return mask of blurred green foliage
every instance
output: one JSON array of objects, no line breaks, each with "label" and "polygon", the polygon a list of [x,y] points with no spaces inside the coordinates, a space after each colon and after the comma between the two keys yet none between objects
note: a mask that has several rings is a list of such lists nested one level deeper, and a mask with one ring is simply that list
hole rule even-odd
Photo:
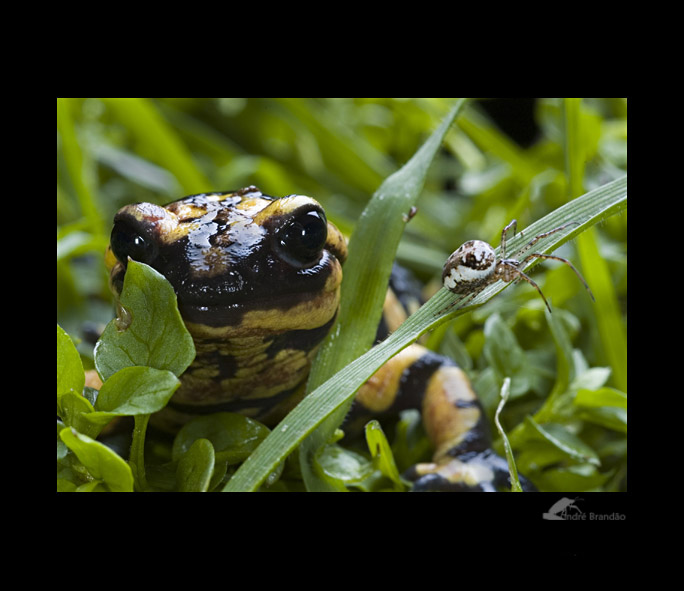
[{"label": "blurred green foliage", "polygon": [[[301,192],[321,201],[332,221],[349,236],[364,206],[383,180],[407,161],[448,112],[454,99],[62,99],[57,100],[57,321],[71,336],[82,337],[90,330],[99,331],[113,315],[103,257],[115,211],[129,202],[146,201],[162,204],[193,193],[234,189],[253,184],[274,197]],[[534,277],[553,306],[555,328],[546,323],[542,300],[526,283],[508,289],[482,308],[439,328],[427,344],[455,358],[471,375],[488,410],[493,416],[502,379],[496,340],[505,337],[523,379],[513,380],[511,398],[502,417],[503,426],[517,425],[510,442],[523,452],[522,473],[543,469],[551,490],[624,489],[626,444],[622,430],[626,420],[588,405],[580,415],[547,408],[545,418],[535,415],[558,382],[557,351],[568,351],[573,369],[567,381],[606,367],[603,379],[586,379],[572,389],[626,393],[626,213],[621,213],[556,252],[575,261],[597,296],[594,306],[572,272],[563,265],[548,262],[535,268]],[[439,278],[445,257],[467,239],[480,238],[497,246],[502,228],[515,217],[520,230],[573,197],[625,174],[627,147],[627,99],[540,99],[535,101],[481,99],[471,101],[452,128],[430,171],[415,217],[408,223],[396,257],[429,287]],[[564,431],[592,446],[597,458],[557,452],[544,447],[556,427],[536,429],[543,418],[564,423]],[[92,346],[83,341],[78,346],[86,367],[92,367]],[[557,394],[562,404],[578,404]]]}]

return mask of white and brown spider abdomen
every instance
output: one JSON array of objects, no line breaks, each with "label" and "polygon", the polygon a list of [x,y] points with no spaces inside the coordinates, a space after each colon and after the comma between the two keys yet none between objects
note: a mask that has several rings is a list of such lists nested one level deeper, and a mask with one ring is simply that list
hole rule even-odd
[{"label": "white and brown spider abdomen", "polygon": [[471,293],[480,289],[491,282],[497,261],[494,250],[488,243],[478,240],[467,241],[449,256],[443,268],[442,280],[445,287],[454,293],[463,294]]},{"label": "white and brown spider abdomen", "polygon": [[[528,276],[523,271],[527,262],[533,259],[557,260],[569,266],[575,273],[594,301],[594,296],[585,280],[569,260],[555,255],[533,252],[520,259],[531,247],[542,239],[579,222],[571,221],[536,236],[518,251],[516,258],[506,258],[506,234],[512,227],[514,236],[517,225],[516,220],[512,220],[502,231],[500,248],[501,258],[497,258],[493,248],[485,242],[477,240],[468,241],[451,254],[444,265],[442,277],[444,287],[457,294],[468,295],[471,300],[476,293],[488,285],[499,280],[510,282],[522,279],[534,287],[542,298],[547,308],[551,312],[550,306],[538,285]],[[450,309],[457,301],[453,301],[444,311]],[[460,300],[461,307],[466,305]]]}]

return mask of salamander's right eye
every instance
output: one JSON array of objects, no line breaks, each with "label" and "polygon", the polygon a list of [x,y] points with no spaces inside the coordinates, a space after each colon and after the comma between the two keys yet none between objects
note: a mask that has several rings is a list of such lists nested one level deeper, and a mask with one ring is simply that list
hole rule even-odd
[{"label": "salamander's right eye", "polygon": [[110,245],[113,252],[116,257],[122,264],[126,265],[129,257],[133,260],[149,264],[153,261],[157,254],[157,249],[155,243],[148,238],[144,236],[128,220],[119,220],[114,225],[110,239]]}]

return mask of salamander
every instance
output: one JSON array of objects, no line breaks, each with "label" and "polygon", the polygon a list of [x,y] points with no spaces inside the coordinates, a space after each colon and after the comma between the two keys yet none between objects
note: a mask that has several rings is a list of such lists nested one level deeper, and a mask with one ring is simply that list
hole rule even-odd
[{"label": "salamander", "polygon": [[[317,350],[335,322],[339,304],[344,261],[347,255],[346,240],[314,198],[294,194],[279,198],[268,196],[252,185],[235,191],[195,194],[162,206],[147,203],[127,204],[116,213],[106,258],[113,293],[120,294],[129,258],[149,265],[166,277],[176,292],[179,311],[195,343],[197,357],[181,377],[181,385],[165,409],[153,416],[154,425],[172,432],[199,414],[223,411],[240,413],[273,426],[302,399],[309,369]],[[466,374],[453,361],[414,343],[390,360],[359,391],[344,425],[414,407],[421,410],[426,432],[434,448],[432,462],[416,464],[404,474],[416,491],[494,491],[508,487],[507,463],[492,451],[487,417]],[[397,267],[393,273],[379,336],[395,329],[418,300],[405,271]]]}]

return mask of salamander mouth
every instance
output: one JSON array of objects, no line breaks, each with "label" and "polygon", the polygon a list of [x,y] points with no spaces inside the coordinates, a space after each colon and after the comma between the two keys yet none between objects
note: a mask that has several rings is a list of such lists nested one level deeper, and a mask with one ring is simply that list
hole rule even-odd
[{"label": "salamander mouth", "polygon": [[342,275],[341,265],[334,256],[326,253],[316,268],[299,270],[295,277],[278,277],[276,273],[269,275],[268,271],[261,272],[260,281],[250,281],[248,276],[243,283],[238,282],[205,292],[192,290],[178,295],[179,309],[186,323],[201,325],[214,328],[226,327],[237,331],[278,332],[284,330],[311,329],[326,323],[334,316],[338,308]]},{"label": "salamander mouth", "polygon": [[205,333],[226,336],[250,336],[280,333],[286,331],[316,328],[326,323],[335,316],[339,305],[339,290],[314,294],[294,294],[276,299],[262,300],[252,300],[239,303],[204,306],[190,305],[179,303],[179,310],[184,320],[193,333]]},{"label": "salamander mouth", "polygon": [[[298,279],[269,275],[267,271],[251,270],[259,275],[260,280],[255,282],[254,277],[243,277],[238,271],[210,278],[200,278],[195,281],[188,277],[166,277],[172,285],[177,296],[178,308],[186,324],[196,327],[194,332],[236,331],[241,334],[277,333],[286,330],[314,328],[326,323],[335,315],[339,302],[339,288],[342,277],[341,265],[335,256],[326,253],[316,267],[300,270]],[[123,289],[126,270],[124,265],[108,252],[105,258],[110,272],[109,287],[118,299]]]}]

